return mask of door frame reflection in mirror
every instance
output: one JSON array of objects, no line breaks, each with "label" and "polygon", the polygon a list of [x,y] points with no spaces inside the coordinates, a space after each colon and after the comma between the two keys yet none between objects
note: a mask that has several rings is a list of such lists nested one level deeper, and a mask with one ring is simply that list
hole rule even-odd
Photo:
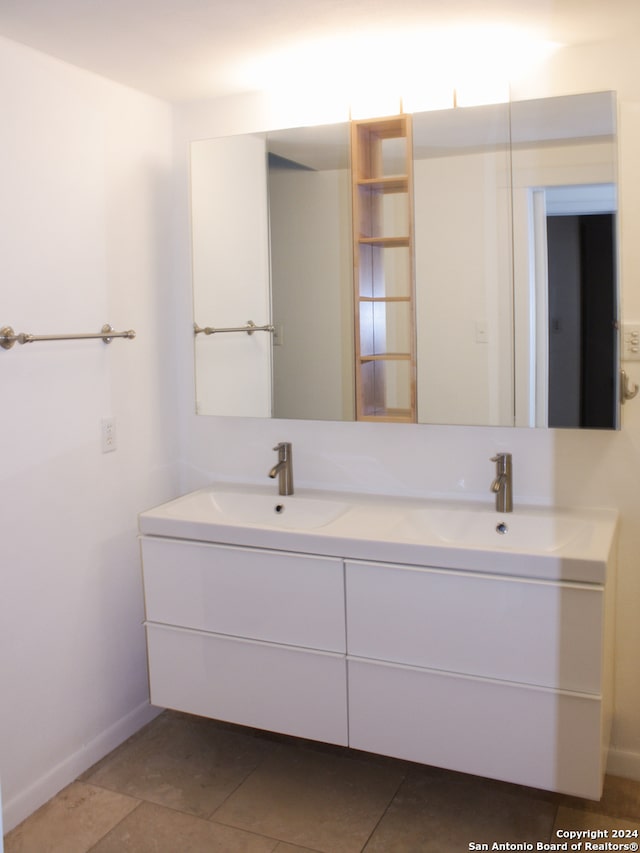
[{"label": "door frame reflection in mirror", "polygon": [[[614,92],[602,92],[512,103],[512,182],[514,258],[514,294],[516,390],[516,426],[620,429],[620,302],[618,269],[617,198],[617,106]],[[550,254],[546,236],[555,216],[597,217],[605,213],[609,215],[609,234],[599,251],[593,247],[593,238],[581,240],[565,228],[564,247],[564,258],[573,253],[578,262],[561,272],[566,280],[568,272],[575,283],[573,300],[560,305],[558,294],[550,294],[549,287],[559,280],[557,249]],[[588,273],[594,258],[605,261],[597,274],[608,283],[594,303]],[[549,371],[558,363],[558,353],[562,353],[564,379]],[[549,387],[560,385],[562,400],[556,390],[554,403],[549,401]],[[555,306],[554,330],[550,329],[549,306]],[[598,375],[606,364],[606,375]]]}]

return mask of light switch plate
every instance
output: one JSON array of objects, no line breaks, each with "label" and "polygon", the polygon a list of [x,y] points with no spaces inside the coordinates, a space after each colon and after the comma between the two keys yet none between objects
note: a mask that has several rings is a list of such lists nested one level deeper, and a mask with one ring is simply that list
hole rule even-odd
[{"label": "light switch plate", "polygon": [[622,360],[640,360],[640,323],[624,323],[622,327],[623,334],[622,355]]},{"label": "light switch plate", "polygon": [[101,442],[102,452],[105,453],[111,452],[117,450],[116,423],[114,417],[110,417],[101,419]]}]

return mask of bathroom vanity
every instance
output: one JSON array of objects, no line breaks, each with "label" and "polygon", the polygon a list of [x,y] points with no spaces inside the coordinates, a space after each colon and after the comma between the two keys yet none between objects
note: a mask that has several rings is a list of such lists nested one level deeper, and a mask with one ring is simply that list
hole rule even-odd
[{"label": "bathroom vanity", "polygon": [[601,795],[611,725],[616,512],[604,510],[562,511],[530,508],[503,515],[477,505],[305,491],[284,498],[273,494],[273,487],[221,485],[195,492],[140,515],[151,700],[154,705],[517,783],[598,799]]}]

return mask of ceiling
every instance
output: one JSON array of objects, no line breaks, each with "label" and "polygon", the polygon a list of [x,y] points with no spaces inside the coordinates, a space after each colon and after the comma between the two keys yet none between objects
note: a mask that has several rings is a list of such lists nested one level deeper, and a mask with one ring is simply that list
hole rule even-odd
[{"label": "ceiling", "polygon": [[229,95],[257,86],[243,73],[244,64],[271,54],[299,48],[304,55],[305,46],[319,40],[323,46],[319,62],[331,66],[332,51],[326,40],[359,37],[371,32],[384,33],[384,39],[455,25],[504,24],[533,29],[538,36],[567,45],[640,33],[640,3],[636,0],[448,0],[229,0],[0,0],[0,35],[158,97],[174,102]]}]

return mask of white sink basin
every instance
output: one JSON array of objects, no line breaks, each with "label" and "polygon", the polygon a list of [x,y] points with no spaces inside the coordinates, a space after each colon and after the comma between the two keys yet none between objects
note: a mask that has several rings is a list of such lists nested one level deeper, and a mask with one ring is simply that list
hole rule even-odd
[{"label": "white sink basin", "polygon": [[279,496],[271,494],[255,494],[232,491],[213,491],[203,497],[210,497],[213,510],[219,513],[231,522],[235,523],[309,530],[322,527],[337,519],[349,509],[349,503],[327,499],[320,499],[297,495],[287,496]]},{"label": "white sink basin", "polygon": [[572,543],[586,542],[590,534],[590,526],[584,519],[532,510],[501,514],[494,511],[477,509],[431,508],[409,510],[400,526],[408,537],[413,535],[419,538],[436,538],[449,545],[485,549],[504,549],[527,553],[554,552]]},{"label": "white sink basin", "polygon": [[351,507],[348,502],[327,498],[295,494],[291,496],[278,496],[274,488],[238,486],[224,486],[197,491],[164,505],[167,519],[175,518],[199,524],[245,526],[253,526],[306,531],[320,528],[339,518]]}]

